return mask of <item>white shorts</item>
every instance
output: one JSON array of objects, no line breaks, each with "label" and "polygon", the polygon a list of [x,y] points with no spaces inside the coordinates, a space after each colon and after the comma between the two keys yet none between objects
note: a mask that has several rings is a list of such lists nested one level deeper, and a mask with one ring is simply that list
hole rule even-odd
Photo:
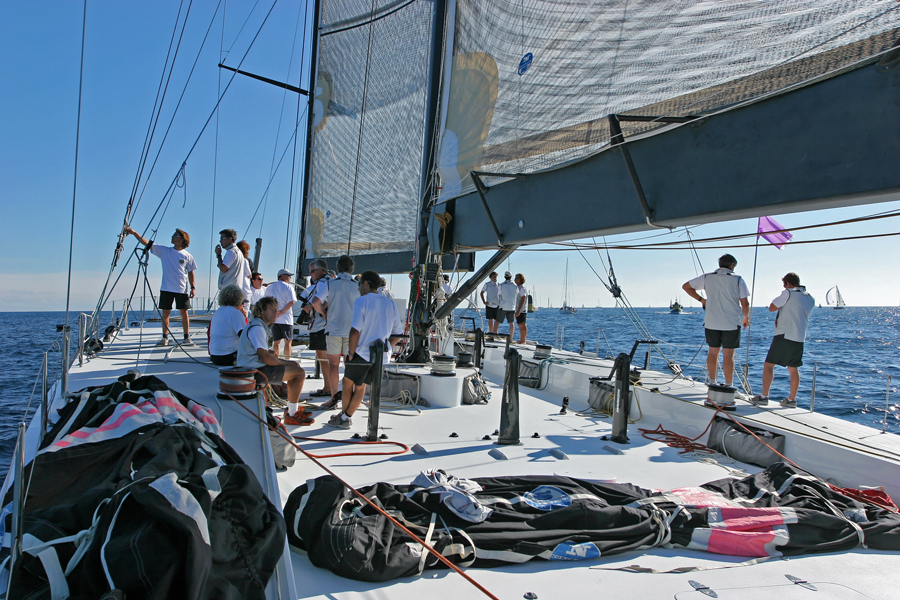
[{"label": "white shorts", "polygon": [[326,339],[326,351],[327,355],[338,355],[342,354],[347,355],[349,348],[349,337],[338,337],[329,335]]}]

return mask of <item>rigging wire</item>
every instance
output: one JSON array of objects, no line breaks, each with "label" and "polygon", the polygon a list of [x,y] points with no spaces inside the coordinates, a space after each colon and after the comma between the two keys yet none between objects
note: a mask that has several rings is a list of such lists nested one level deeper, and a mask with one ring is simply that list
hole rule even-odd
[{"label": "rigging wire", "polygon": [[[68,321],[70,308],[72,273],[72,266],[74,239],[74,225],[76,205],[77,188],[78,163],[80,140],[80,130],[84,64],[84,53],[86,34],[86,22],[87,0],[84,1],[80,67],[78,101],[76,124],[76,132],[73,179],[72,209],[70,223],[70,235],[67,282],[66,307],[64,324],[68,329]],[[84,341],[79,339],[78,344],[81,345]],[[67,363],[70,357],[64,357]]]},{"label": "rigging wire", "polygon": [[[290,236],[291,222],[293,214],[294,186],[296,169],[298,136],[294,134],[293,154],[291,168],[291,175],[288,198],[287,222],[285,240],[284,266],[288,267],[288,257],[290,246]],[[304,25],[301,46],[300,67],[298,77],[299,82],[302,83],[303,77],[303,63],[307,31],[305,14],[302,10],[298,10],[297,22],[295,28],[291,52],[291,67],[292,64],[298,30],[299,30],[301,16],[304,16]],[[295,118],[295,130],[299,128],[300,118],[300,109],[302,101],[302,96],[297,93],[297,106]],[[290,75],[290,65],[288,71],[288,79]]]},{"label": "rigging wire", "polygon": [[[217,185],[217,175],[219,140],[220,112],[217,108],[216,113],[216,120],[214,148],[212,202],[210,221],[210,241],[209,246],[213,245],[215,232],[214,232]],[[223,64],[225,60],[224,49],[224,38],[226,19],[227,1],[223,3],[222,20],[222,26],[220,38],[219,62]],[[214,254],[210,252],[207,282],[207,310],[211,309],[212,301],[212,295],[211,290],[213,270],[213,258]],[[217,97],[221,96],[222,68],[217,71]]]},{"label": "rigging wire", "polygon": [[[233,74],[220,95],[215,105],[204,123],[194,141],[186,154],[183,164],[190,158],[200,141],[222,101],[229,90],[237,74]],[[269,10],[260,26],[247,48],[238,65],[239,68],[250,52],[264,27],[272,13],[277,1],[275,0]],[[108,282],[116,266],[114,262],[111,268],[105,284],[101,293],[101,299],[92,319],[96,319],[100,309],[108,298],[111,291],[107,295]],[[166,201],[166,197],[172,189],[179,176],[177,173],[171,182],[169,188],[162,198],[156,212]],[[122,271],[127,267],[127,262]],[[145,234],[148,229],[144,229]]]}]

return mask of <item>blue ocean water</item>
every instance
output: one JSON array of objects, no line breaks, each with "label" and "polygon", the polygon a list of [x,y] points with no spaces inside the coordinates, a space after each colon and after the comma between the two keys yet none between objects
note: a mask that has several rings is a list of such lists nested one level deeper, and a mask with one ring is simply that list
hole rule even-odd
[{"label": "blue ocean water", "polygon": [[[813,310],[801,374],[798,406],[809,409],[813,369],[817,363],[815,411],[881,429],[888,401],[887,431],[900,434],[900,397],[896,394],[900,376],[900,307],[865,307],[836,310],[826,307]],[[56,325],[63,322],[64,312],[0,313],[0,354],[5,360],[5,368],[0,371],[0,469],[5,470],[14,449],[16,425],[30,417],[40,399],[39,374],[43,352],[50,350],[50,381],[59,377],[61,360]],[[565,314],[556,309],[545,308],[528,315],[528,339],[577,351],[583,341],[585,350],[607,356],[630,351],[635,340],[643,337],[620,308],[581,308],[576,315]],[[667,308],[636,308],[635,313],[653,336],[663,342],[661,349],[682,366],[686,375],[701,378],[705,367],[706,350],[703,346],[703,312],[700,308],[688,309],[681,315],[670,315]],[[769,345],[774,325],[774,315],[763,308],[755,308],[750,333],[749,374],[754,393],[759,390],[763,362]],[[777,368],[771,394],[776,398],[786,396],[788,391],[787,369]],[[746,361],[747,334],[737,355],[741,365]],[[665,363],[659,356],[651,359],[651,368],[664,369]],[[457,316],[479,316],[471,311],[457,311]],[[110,314],[101,316],[101,323],[109,323]],[[888,374],[892,378],[888,400]]]}]

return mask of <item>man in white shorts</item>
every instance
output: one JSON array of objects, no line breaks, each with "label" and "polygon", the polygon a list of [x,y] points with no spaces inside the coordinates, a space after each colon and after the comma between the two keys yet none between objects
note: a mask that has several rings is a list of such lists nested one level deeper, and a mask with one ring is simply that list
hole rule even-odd
[{"label": "man in white shorts", "polygon": [[318,292],[314,301],[325,307],[326,321],[325,325],[328,366],[327,373],[329,390],[333,393],[332,400],[322,405],[323,410],[337,409],[338,403],[335,398],[338,389],[340,361],[341,355],[348,356],[350,330],[353,317],[354,302],[360,296],[358,284],[352,277],[354,262],[350,256],[344,255],[337,260],[338,273],[336,277],[330,280],[323,291]]},{"label": "man in white shorts", "polygon": [[291,356],[291,350],[293,335],[293,313],[292,308],[297,299],[296,293],[291,282],[292,272],[286,269],[280,269],[278,273],[278,281],[268,286],[265,295],[267,297],[275,297],[278,301],[278,307],[275,320],[272,326],[273,340],[273,350],[276,356],[280,353],[281,340],[285,341],[283,357],[288,360]]},{"label": "man in white shorts", "polygon": [[377,340],[385,341],[385,350],[383,356],[383,363],[388,364],[391,354],[391,346],[399,341],[403,328],[396,305],[393,300],[377,293],[380,282],[380,275],[373,271],[364,271],[361,276],[358,288],[360,296],[354,301],[352,323],[349,335],[349,357],[345,364],[345,375],[343,381],[342,411],[331,418],[326,425],[347,430],[352,426],[351,418],[361,403],[365,394],[367,384],[373,382],[374,369],[371,361],[370,346]]},{"label": "man in white shorts", "polygon": [[176,229],[171,239],[172,247],[163,246],[149,241],[130,227],[125,227],[125,233],[134,236],[143,244],[149,247],[149,251],[161,259],[163,274],[160,289],[159,307],[161,312],[163,331],[162,337],[156,346],[165,346],[169,344],[168,338],[170,315],[173,304],[181,313],[184,337],[181,346],[195,346],[189,336],[189,311],[191,307],[190,299],[194,297],[195,287],[194,273],[196,266],[194,259],[186,250],[190,242],[190,236],[181,229]]}]

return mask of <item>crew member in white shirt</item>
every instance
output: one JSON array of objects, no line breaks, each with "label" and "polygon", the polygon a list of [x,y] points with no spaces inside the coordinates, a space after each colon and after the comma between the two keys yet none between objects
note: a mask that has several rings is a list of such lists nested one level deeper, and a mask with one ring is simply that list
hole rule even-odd
[{"label": "crew member in white shirt", "polygon": [[249,259],[249,254],[250,246],[244,239],[236,243],[236,245],[240,252],[243,259],[242,272],[239,285],[244,294],[244,301],[245,309],[249,308],[250,300],[252,293],[252,286],[251,282],[252,272],[251,262]]},{"label": "crew member in white shirt", "polygon": [[527,315],[527,288],[524,286],[525,278],[523,274],[517,272],[514,281],[518,289],[517,294],[515,318],[519,331],[519,338],[518,343],[525,344],[527,340],[527,325],[526,321]]},{"label": "crew member in white shirt", "polygon": [[360,296],[354,301],[352,324],[349,337],[349,353],[350,359],[345,362],[345,374],[343,383],[342,411],[331,418],[327,425],[348,430],[352,425],[351,418],[361,403],[368,383],[372,383],[374,370],[371,361],[370,346],[378,339],[386,342],[383,357],[384,365],[389,362],[391,354],[391,346],[398,342],[403,331],[398,310],[393,300],[377,293],[380,282],[380,275],[373,271],[364,271],[361,276],[358,286]]},{"label": "crew member in white shirt", "polygon": [[311,425],[314,421],[311,415],[299,407],[299,399],[305,378],[305,372],[296,361],[279,359],[276,354],[268,349],[271,335],[270,325],[274,322],[278,311],[278,300],[272,296],[259,299],[253,310],[254,319],[243,329],[238,346],[237,364],[240,369],[252,369],[258,371],[257,379],[261,381],[263,376],[268,382],[278,382],[283,381],[287,384],[288,406],[284,415],[284,424],[289,425]]},{"label": "crew member in white shirt", "polygon": [[[704,324],[709,351],[707,361],[707,368],[711,385],[717,383],[717,361],[721,349],[725,386],[732,386],[734,363],[733,358],[735,349],[740,347],[741,326],[746,329],[749,325],[749,290],[744,280],[733,272],[738,261],[731,255],[726,253],[718,259],[719,267],[713,272],[699,276],[685,283],[682,288],[687,294],[701,303],[705,311]],[[697,290],[706,290],[707,298],[700,296]],[[732,401],[727,407],[734,406]],[[706,400],[709,405],[715,404]]]},{"label": "crew member in white shirt", "polygon": [[392,299],[394,298],[393,292],[387,286],[387,282],[383,276],[380,280],[380,285],[377,291],[377,293]]},{"label": "crew member in white shirt", "polygon": [[161,259],[163,275],[160,287],[159,308],[161,312],[163,332],[157,346],[168,346],[170,313],[174,302],[182,317],[183,335],[182,346],[195,346],[189,336],[189,311],[191,307],[190,299],[194,297],[195,289],[194,273],[196,266],[194,259],[186,250],[190,243],[189,233],[177,228],[171,238],[172,247],[162,246],[146,239],[130,227],[126,226],[124,232],[134,236],[143,244],[149,247],[149,251]]},{"label": "crew member in white shirt", "polygon": [[257,272],[252,272],[250,279],[251,288],[250,301],[250,309],[260,298],[264,297],[267,287],[263,285],[263,278],[261,274]]},{"label": "crew member in white shirt", "polygon": [[484,284],[480,293],[481,298],[486,308],[485,313],[488,323],[488,331],[491,333],[497,333],[499,324],[498,318],[499,296],[499,288],[500,284],[497,281],[498,274],[492,271],[489,276],[489,280]]},{"label": "crew member in white shirt", "polygon": [[208,350],[212,363],[218,366],[234,366],[237,356],[238,345],[241,333],[247,324],[247,318],[243,311],[244,296],[242,290],[236,286],[230,285],[219,292],[219,307],[214,314],[210,322]]},{"label": "crew member in white shirt", "polygon": [[304,310],[310,313],[310,321],[308,327],[310,344],[309,348],[315,351],[316,359],[322,374],[324,382],[322,389],[310,393],[311,397],[327,397],[331,399],[336,393],[329,386],[329,365],[327,355],[326,314],[325,307],[319,302],[315,302],[315,298],[320,294],[327,294],[327,286],[330,279],[327,268],[327,263],[322,259],[314,259],[308,266],[311,285],[302,293],[307,295]]},{"label": "crew member in white shirt", "polygon": [[782,407],[793,408],[797,406],[796,397],[800,382],[799,367],[802,366],[802,358],[810,314],[815,306],[815,300],[800,283],[799,275],[792,272],[786,274],[782,280],[784,291],[770,303],[769,312],[777,312],[773,340],[764,363],[762,393],[751,398],[750,402],[756,406],[767,406],[769,392],[774,376],[774,366],[778,365],[787,367],[790,375],[790,396],[781,401]]},{"label": "crew member in white shirt", "polygon": [[504,282],[499,285],[499,306],[497,314],[499,322],[505,322],[509,323],[509,333],[508,337],[511,343],[513,336],[514,322],[519,291],[517,286],[512,280],[512,274],[509,270],[504,273]]},{"label": "crew member in white shirt", "polygon": [[453,291],[452,287],[450,283],[450,279],[449,275],[445,274],[442,276],[443,282],[442,280],[441,288],[445,295],[445,298],[449,298],[452,295]]},{"label": "crew member in white shirt", "polygon": [[236,245],[237,234],[234,229],[223,229],[220,233],[220,242],[215,248],[215,253],[217,257],[217,267],[219,271],[218,280],[218,289],[220,290],[229,285],[237,285],[242,288],[241,279],[244,273],[244,260],[243,255]]},{"label": "crew member in white shirt", "polygon": [[331,401],[320,406],[325,410],[337,409],[339,402],[335,397],[339,383],[340,356],[349,357],[349,338],[353,315],[354,302],[360,296],[358,283],[352,277],[354,262],[350,256],[342,255],[337,262],[338,273],[336,277],[328,281],[324,289],[317,288],[317,295],[313,301],[314,306],[325,307],[326,325],[325,325],[328,367],[328,387],[334,394]]},{"label": "crew member in white shirt", "polygon": [[276,317],[272,325],[273,339],[273,350],[276,356],[280,353],[281,340],[285,341],[283,357],[288,360],[291,356],[291,350],[293,335],[293,315],[292,308],[297,299],[294,287],[290,282],[293,273],[286,269],[278,270],[278,281],[268,286],[265,295],[267,297],[275,297],[279,302]]}]

